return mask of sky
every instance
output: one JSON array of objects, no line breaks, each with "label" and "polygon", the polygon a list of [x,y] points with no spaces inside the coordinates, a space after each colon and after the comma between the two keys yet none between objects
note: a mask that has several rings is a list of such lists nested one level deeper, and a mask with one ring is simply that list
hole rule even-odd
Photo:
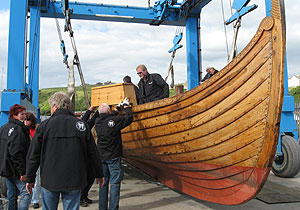
[{"label": "sky", "polygon": [[[151,26],[143,24],[77,20],[71,20],[80,61],[86,83],[93,84],[100,82],[110,81],[121,84],[123,76],[130,75],[134,84],[140,80],[134,69],[140,64],[145,64],[150,73],[159,73],[165,78],[171,58],[168,51],[171,47],[177,26]],[[221,2],[223,2],[225,20],[229,19],[231,15],[230,3],[234,0],[213,0],[201,11],[201,32],[202,66],[203,70],[208,66],[213,66],[217,69],[223,68],[227,62],[227,45],[230,51],[233,34],[233,25],[226,26],[227,42],[225,37]],[[51,18],[41,18],[40,64],[40,88],[61,87],[67,86],[68,72],[63,62],[55,20]],[[299,58],[300,40],[300,0],[286,0],[287,44],[288,73],[289,77],[300,74],[300,66],[297,62]],[[258,8],[250,13],[243,17],[237,45],[239,52],[248,43],[256,31],[260,22],[265,15],[264,0],[252,0],[248,5],[257,4]],[[0,7],[0,64],[1,82],[0,89],[6,89],[6,75],[9,26],[9,0],[1,0]],[[174,61],[175,84],[182,83],[187,79],[186,66],[185,29],[181,43],[183,47],[177,51]],[[76,2],[101,3],[106,4],[125,5],[147,7],[149,1],[135,0],[79,0]],[[68,32],[63,32],[64,20],[59,20],[70,63],[73,54]],[[79,75],[75,70],[76,85],[80,85]],[[154,0],[149,4],[153,6]],[[166,82],[171,83],[170,79]]]}]

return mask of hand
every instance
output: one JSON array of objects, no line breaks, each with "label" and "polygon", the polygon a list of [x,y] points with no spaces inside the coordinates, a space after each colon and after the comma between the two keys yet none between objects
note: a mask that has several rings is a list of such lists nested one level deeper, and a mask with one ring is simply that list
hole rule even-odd
[{"label": "hand", "polygon": [[36,183],[26,183],[26,189],[27,191],[31,196],[32,192],[32,188],[34,188],[34,184]]},{"label": "hand", "polygon": [[125,99],[123,101],[122,105],[125,106],[129,106],[129,100],[126,96]]},{"label": "hand", "polygon": [[26,174],[20,177],[20,181],[25,182],[27,177]]},{"label": "hand", "polygon": [[100,182],[100,188],[102,188],[105,182],[105,181],[104,177],[100,178],[96,178],[96,183],[99,184]]},{"label": "hand", "polygon": [[94,111],[96,107],[94,106],[90,106],[88,110],[92,112]]}]

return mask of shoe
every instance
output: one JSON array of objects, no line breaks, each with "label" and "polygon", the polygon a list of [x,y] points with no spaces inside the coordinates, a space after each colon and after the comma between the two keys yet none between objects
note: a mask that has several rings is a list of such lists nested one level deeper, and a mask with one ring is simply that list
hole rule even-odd
[{"label": "shoe", "polygon": [[39,207],[39,203],[34,203],[33,205],[33,209],[38,209]]},{"label": "shoe", "polygon": [[84,201],[89,204],[91,204],[93,201],[87,197],[83,199],[85,200]]},{"label": "shoe", "polygon": [[87,202],[83,199],[80,199],[80,206],[85,207],[89,206],[88,205]]}]

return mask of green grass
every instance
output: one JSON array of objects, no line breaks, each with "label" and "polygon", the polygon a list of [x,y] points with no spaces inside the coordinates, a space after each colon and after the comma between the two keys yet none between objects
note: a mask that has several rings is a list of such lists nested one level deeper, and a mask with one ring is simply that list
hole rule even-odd
[{"label": "green grass", "polygon": [[290,94],[294,96],[295,102],[295,103],[299,103],[300,101],[300,86],[299,86],[295,88],[291,88],[289,91]]},{"label": "green grass", "polygon": [[[50,107],[48,101],[49,97],[55,93],[56,92],[67,92],[67,88],[65,87],[58,87],[56,88],[51,88],[43,89],[39,90],[39,104],[41,115],[50,115]],[[75,87],[75,89],[79,100],[78,102],[75,97],[75,101],[75,111],[80,111],[80,110],[84,111],[88,109],[88,108],[85,103],[84,95],[83,90],[81,86],[77,86],[79,87]],[[96,85],[87,85],[86,87],[89,98],[90,101],[91,93],[91,87],[93,87]]]}]

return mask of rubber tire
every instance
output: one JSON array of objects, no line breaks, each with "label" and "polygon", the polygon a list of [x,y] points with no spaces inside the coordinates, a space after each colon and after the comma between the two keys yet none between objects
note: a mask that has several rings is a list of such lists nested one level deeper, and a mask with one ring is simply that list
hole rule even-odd
[{"label": "rubber tire", "polygon": [[290,178],[295,176],[299,173],[300,169],[300,146],[298,142],[292,137],[287,135],[283,135],[281,141],[282,147],[283,159],[282,163],[276,163],[276,161],[273,162],[272,167],[272,172],[277,176],[286,178]]},{"label": "rubber tire", "polygon": [[6,182],[4,177],[0,177],[0,183],[1,193],[1,197],[5,197],[6,199],[7,195],[7,189]]}]

